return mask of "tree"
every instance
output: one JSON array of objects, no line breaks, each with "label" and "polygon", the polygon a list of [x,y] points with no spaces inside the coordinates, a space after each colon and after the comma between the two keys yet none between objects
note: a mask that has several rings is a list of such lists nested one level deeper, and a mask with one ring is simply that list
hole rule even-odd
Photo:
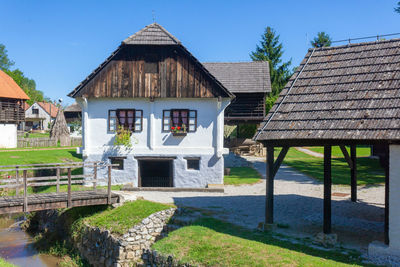
[{"label": "tree", "polygon": [[323,47],[328,47],[330,46],[332,41],[330,37],[327,33],[323,32],[318,32],[317,36],[311,41],[311,45],[314,47],[318,48]]},{"label": "tree", "polygon": [[397,4],[397,6],[398,7],[394,8],[395,12],[400,13],[400,0]]},{"label": "tree", "polygon": [[271,83],[272,90],[271,94],[267,97],[266,104],[266,108],[268,112],[276,100],[280,92],[286,84],[292,74],[292,70],[289,68],[291,64],[291,59],[287,62],[283,62],[282,57],[284,52],[282,43],[280,43],[279,39],[279,35],[276,34],[275,30],[270,27],[267,27],[261,37],[260,45],[257,45],[256,50],[249,55],[253,61],[268,61],[269,63]]},{"label": "tree", "polygon": [[5,45],[1,44],[0,45],[0,69],[4,71],[5,70],[7,70],[14,65],[14,62],[9,59],[7,53],[7,49],[6,51]]},{"label": "tree", "polygon": [[43,101],[44,96],[42,91],[36,89],[36,84],[34,80],[29,78],[25,76],[23,72],[18,68],[13,70],[9,69],[15,64],[8,57],[7,51],[4,45],[0,43],[0,69],[4,71],[8,75],[21,87],[30,98],[27,103],[31,105],[35,102]]}]

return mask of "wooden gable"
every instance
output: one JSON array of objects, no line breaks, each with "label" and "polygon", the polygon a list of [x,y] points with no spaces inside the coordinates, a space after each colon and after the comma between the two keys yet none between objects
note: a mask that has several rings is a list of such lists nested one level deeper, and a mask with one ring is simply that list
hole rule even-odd
[{"label": "wooden gable", "polygon": [[122,45],[110,59],[69,95],[75,97],[86,97],[105,98],[109,97],[126,98],[199,98],[228,97],[232,97],[229,93],[187,50],[181,46],[132,45]]}]

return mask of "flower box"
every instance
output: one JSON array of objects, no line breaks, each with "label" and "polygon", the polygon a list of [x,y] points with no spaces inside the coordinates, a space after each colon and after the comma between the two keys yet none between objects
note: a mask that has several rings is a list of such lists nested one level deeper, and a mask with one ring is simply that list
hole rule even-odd
[{"label": "flower box", "polygon": [[187,134],[187,132],[172,132],[172,135],[175,136],[186,136]]}]

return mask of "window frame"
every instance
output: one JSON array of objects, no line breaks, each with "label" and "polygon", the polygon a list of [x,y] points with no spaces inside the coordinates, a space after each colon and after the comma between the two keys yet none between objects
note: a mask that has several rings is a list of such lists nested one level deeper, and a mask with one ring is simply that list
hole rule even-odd
[{"label": "window frame", "polygon": [[[173,125],[173,119],[172,115],[174,111],[186,111],[187,113],[187,126],[186,131],[187,133],[192,132],[196,132],[197,130],[197,110],[183,109],[170,109],[168,110],[163,110],[162,125],[162,131],[165,132],[171,132],[171,128]],[[182,118],[180,112],[179,118],[181,122],[179,123],[182,123]],[[190,119],[194,119],[194,123],[190,123]],[[190,130],[191,126],[193,126],[194,130]],[[166,119],[168,120],[168,124],[166,124]],[[190,116],[193,112],[194,116]]]},{"label": "window frame", "polygon": [[[195,171],[199,171],[200,169],[200,164],[201,158],[199,157],[187,157],[185,158],[186,162],[186,169],[188,170]],[[194,167],[189,167],[190,163],[195,163],[196,166]]]},{"label": "window frame", "polygon": [[[116,132],[117,130],[120,125],[119,112],[122,111],[127,111],[125,112],[132,111],[133,113],[133,120],[131,132],[142,132],[143,128],[143,110],[129,108],[125,108],[123,109],[114,109],[108,110],[108,132]],[[115,119],[114,129],[115,130],[111,129],[111,121]],[[140,122],[136,124],[136,120],[140,117]],[[113,112],[115,112],[115,116],[110,115]],[[127,116],[126,119],[128,118]]]},{"label": "window frame", "polygon": [[125,170],[124,168],[125,164],[124,160],[128,158],[127,157],[119,156],[110,156],[109,159],[111,164],[120,164],[118,163],[113,163],[114,160],[121,161],[123,161],[121,162],[123,163],[118,166],[111,166],[112,170]]},{"label": "window frame", "polygon": [[39,113],[39,108],[34,108],[33,106],[32,110],[32,114],[34,115],[38,115]]}]

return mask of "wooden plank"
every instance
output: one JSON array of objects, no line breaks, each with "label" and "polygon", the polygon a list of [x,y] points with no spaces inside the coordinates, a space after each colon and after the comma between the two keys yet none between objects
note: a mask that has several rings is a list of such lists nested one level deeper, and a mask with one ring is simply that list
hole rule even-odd
[{"label": "wooden plank", "polygon": [[27,172],[25,169],[23,172],[23,176],[24,192],[24,203],[23,210],[24,212],[28,212],[28,201],[27,184]]},{"label": "wooden plank", "polygon": [[57,168],[56,173],[57,179],[56,192],[59,193],[60,191],[60,183],[59,185],[60,181],[60,168]]},{"label": "wooden plank", "polygon": [[97,179],[97,164],[95,164],[94,168],[93,172],[94,171],[93,175],[93,179],[95,180],[93,183],[93,189],[96,190],[97,182],[96,183]]},{"label": "wooden plank", "polygon": [[279,154],[277,159],[274,164],[273,173],[273,178],[274,178],[280,167],[289,149],[289,147],[282,147],[282,149]]},{"label": "wooden plank", "polygon": [[108,186],[107,191],[108,189],[107,194],[108,198],[107,198],[108,200],[107,202],[110,206],[111,202],[111,175],[112,167],[110,166],[108,166]]},{"label": "wooden plank", "polygon": [[273,224],[274,221],[273,216],[273,205],[274,195],[273,197],[274,191],[274,180],[273,176],[274,166],[274,147],[272,146],[268,146],[267,149],[267,158],[266,179],[266,204],[265,219],[265,223],[269,224]]},{"label": "wooden plank", "polygon": [[[19,169],[18,171],[19,167],[16,167],[17,171],[16,169],[16,182],[18,186],[19,184]],[[16,188],[16,196],[19,196],[19,188]]]},{"label": "wooden plank", "polygon": [[353,168],[353,163],[349,154],[345,146],[346,145],[341,145],[339,146],[344,156],[344,157],[348,164],[351,169]]},{"label": "wooden plank", "polygon": [[351,145],[350,148],[350,154],[352,165],[351,170],[350,168],[351,176],[351,200],[352,202],[356,202],[357,200],[357,160],[356,149],[356,145]]},{"label": "wooden plank", "polygon": [[323,220],[323,230],[324,234],[330,234],[331,232],[331,145],[325,145],[324,148],[324,199]]},{"label": "wooden plank", "polygon": [[72,207],[72,199],[71,190],[72,192],[71,183],[71,168],[68,168],[68,202],[67,207]]},{"label": "wooden plank", "polygon": [[176,94],[175,96],[179,98],[182,97],[182,60],[180,56],[177,56],[177,75],[176,90]]}]

